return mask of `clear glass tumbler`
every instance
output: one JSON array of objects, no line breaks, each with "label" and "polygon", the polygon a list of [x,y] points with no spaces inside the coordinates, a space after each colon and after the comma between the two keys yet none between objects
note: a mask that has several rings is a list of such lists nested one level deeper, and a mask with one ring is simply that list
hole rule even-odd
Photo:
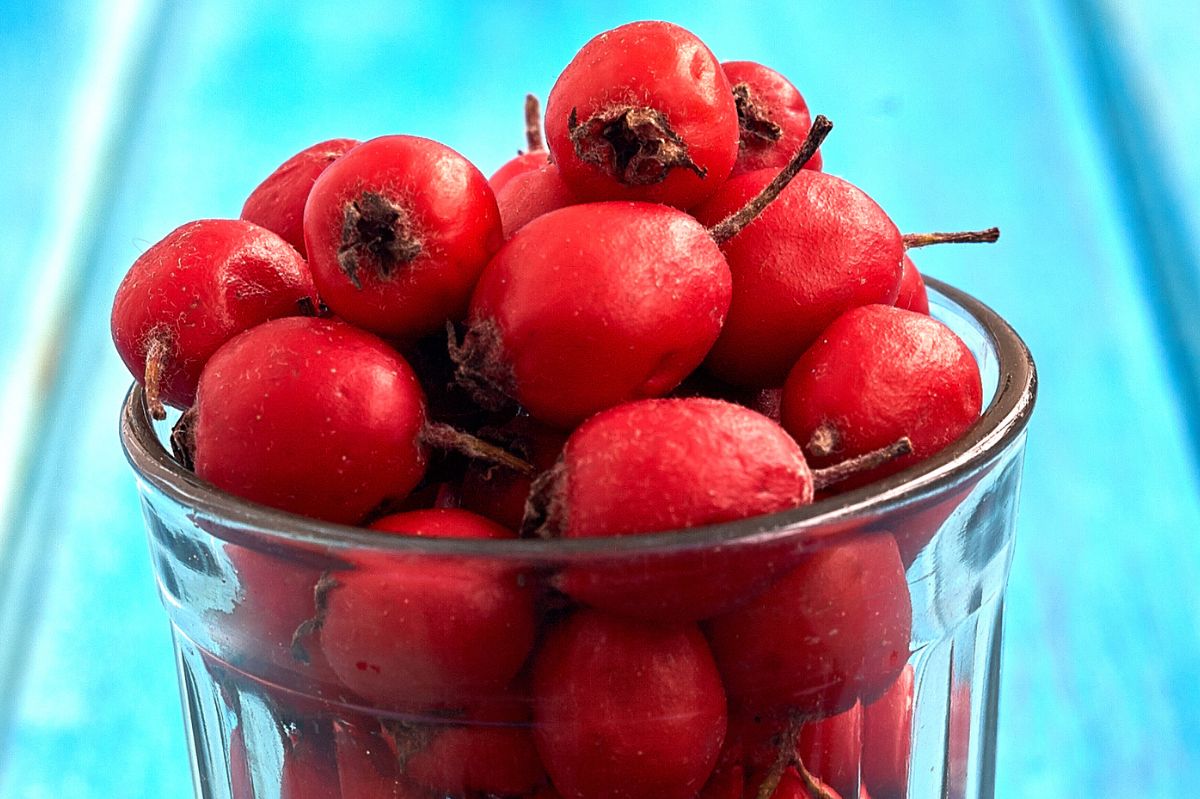
[{"label": "clear glass tumbler", "polygon": [[605,539],[491,540],[397,536],[312,521],[238,499],[200,481],[171,457],[136,388],[125,403],[120,434],[140,488],[154,568],[173,631],[197,795],[206,799],[477,796],[601,799],[738,799],[991,797],[993,792],[1004,591],[1010,563],[1026,426],[1034,403],[1036,378],[1031,356],[1015,332],[989,308],[955,289],[930,280],[932,312],[965,339],[980,365],[987,403],[982,417],[961,440],[931,459],[878,483],[790,512],[682,532]]}]

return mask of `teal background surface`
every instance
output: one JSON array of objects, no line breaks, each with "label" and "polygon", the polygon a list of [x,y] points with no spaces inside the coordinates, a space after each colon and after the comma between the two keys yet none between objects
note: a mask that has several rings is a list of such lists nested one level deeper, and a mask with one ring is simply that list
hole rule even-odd
[{"label": "teal background surface", "polygon": [[5,302],[0,331],[0,798],[185,797],[191,790],[167,621],[156,596],[134,485],[116,442],[117,410],[129,380],[107,337],[110,300],[124,271],[143,249],[188,219],[237,215],[247,193],[284,158],[319,139],[411,132],[444,141],[490,172],[522,145],[521,102],[527,90],[545,96],[562,66],[594,33],[637,18],[668,18],[697,32],[721,58],[761,60],[786,74],[838,126],[823,149],[827,170],[848,177],[876,197],[905,231],[1001,226],[1004,238],[993,248],[940,248],[916,253],[919,266],[991,303],[1025,336],[1041,368],[1041,396],[1032,427],[1006,623],[997,796],[1004,797],[1190,797],[1200,780],[1200,330],[1195,311],[1200,297],[1200,101],[1200,11],[1178,0],[1017,0],[1013,2],[676,4],[661,2],[552,3],[282,2],[45,2],[0,5],[0,274]]}]

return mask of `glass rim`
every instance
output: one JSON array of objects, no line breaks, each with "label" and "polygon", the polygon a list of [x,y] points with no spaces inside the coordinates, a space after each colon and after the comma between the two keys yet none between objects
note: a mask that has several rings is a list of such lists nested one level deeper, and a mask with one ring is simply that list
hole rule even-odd
[{"label": "glass rim", "polygon": [[286,544],[335,548],[361,548],[425,554],[546,561],[591,556],[612,557],[742,545],[828,529],[857,530],[852,524],[857,518],[867,522],[982,471],[1024,433],[1035,403],[1037,388],[1036,367],[1026,344],[1000,315],[970,294],[927,276],[926,285],[964,310],[982,329],[997,354],[998,378],[995,394],[981,415],[962,437],[932,456],[882,480],[790,510],[694,528],[624,536],[562,539],[472,539],[407,536],[321,521],[245,500],[207,483],[179,464],[158,439],[140,386],[135,382],[124,399],[119,432],[126,457],[137,476],[183,507]]}]

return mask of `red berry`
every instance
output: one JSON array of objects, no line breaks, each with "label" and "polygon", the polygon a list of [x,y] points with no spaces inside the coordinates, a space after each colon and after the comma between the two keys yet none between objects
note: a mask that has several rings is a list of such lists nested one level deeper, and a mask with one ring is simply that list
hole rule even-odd
[{"label": "red berry", "polygon": [[457,354],[460,380],[478,386],[485,397],[506,396],[517,400],[535,419],[568,429],[595,412],[627,400],[666,394],[699,364],[717,336],[727,307],[730,288],[727,264],[707,230],[685,213],[658,204],[614,202],[573,206],[542,215],[521,229],[486,267],[472,298],[466,339]]},{"label": "red berry", "polygon": [[411,368],[396,352],[374,336],[337,321],[312,318],[293,318],[264,323],[231,340],[209,359],[199,383],[193,429],[195,473],[223,489],[247,499],[322,520],[353,524],[386,500],[402,500],[423,476],[426,455],[420,439],[425,423],[424,398]]},{"label": "red berry", "polygon": [[[850,709],[832,716],[802,724],[795,736],[794,754],[811,773],[842,794],[853,795],[859,780],[859,766],[862,747],[863,712],[861,704],[856,703]],[[784,742],[789,721],[786,717],[769,717],[744,713],[735,714],[731,722],[731,737],[735,734],[742,738],[747,768],[757,774],[766,773],[777,760]]]},{"label": "red berry", "polygon": [[738,153],[738,118],[731,88],[715,57],[695,35],[669,22],[631,22],[589,40],[561,74],[551,92],[547,103],[546,130],[550,150],[566,181],[581,198],[589,200],[619,199],[651,201],[687,209],[711,195],[730,173]]},{"label": "red berry", "polygon": [[871,701],[891,684],[907,661],[911,628],[911,604],[895,540],[884,534],[852,541],[815,552],[746,605],[708,621],[709,638],[730,697],[751,712],[773,717],[794,713],[824,716],[848,710],[857,700]]},{"label": "red berry", "polygon": [[[706,361],[706,367],[723,380],[739,385],[770,387],[780,385],[793,363],[826,326],[847,309],[871,303],[891,303],[898,294],[903,245],[899,231],[881,208],[862,191],[840,178],[804,169],[752,223],[722,246],[733,275],[733,296],[726,324]],[[695,209],[696,218],[710,227],[742,207],[775,177],[774,170],[761,170],[728,180],[712,199]]]},{"label": "red berry", "polygon": [[[532,647],[535,629],[533,594],[518,568],[459,557],[407,556],[398,553],[372,552],[347,556],[355,568],[334,574],[320,626],[320,642],[331,668],[348,688],[381,709],[407,710],[440,707],[458,707],[495,693],[511,681]],[[515,534],[477,515],[453,508],[395,514],[376,521],[371,528],[406,535],[481,539],[512,539]]]},{"label": "red berry", "polygon": [[302,254],[306,253],[303,228],[304,207],[311,189],[318,176],[331,164],[360,142],[352,139],[333,139],[312,145],[288,159],[261,183],[248,197],[241,212],[241,218],[275,232]]},{"label": "red berry", "polygon": [[324,301],[335,314],[354,324],[385,336],[412,338],[443,328],[447,320],[460,320],[480,270],[504,240],[494,196],[484,176],[460,154],[436,141],[410,136],[384,136],[359,145],[325,170],[312,188],[304,218],[305,239],[314,278]]},{"label": "red berry", "polygon": [[924,281],[920,273],[911,259],[906,252],[902,262],[902,270],[899,294],[895,302],[896,307],[928,315],[930,311],[927,293]]},{"label": "red berry", "polygon": [[548,163],[536,169],[525,171],[510,178],[501,189],[497,190],[497,203],[502,220],[505,236],[509,238],[530,221],[553,210],[575,204],[579,201],[562,178],[556,165]]},{"label": "red berry", "polygon": [[121,357],[136,379],[145,381],[149,405],[159,419],[165,416],[156,400],[185,409],[193,402],[201,369],[215,350],[234,335],[270,319],[298,314],[316,306],[316,295],[309,269],[297,251],[273,232],[242,220],[209,219],[184,224],[142,254],[132,266],[116,291],[111,319],[112,338]]},{"label": "red berry", "polygon": [[367,729],[336,720],[333,724],[333,746],[340,792],[335,795],[348,799],[422,799],[426,792],[402,779],[398,763],[388,741],[377,729]]},{"label": "red berry", "polygon": [[[750,61],[722,62],[722,68],[732,87],[740,125],[739,153],[731,176],[766,168],[778,169],[786,164],[802,143],[812,123],[808,106],[799,91],[782,75],[766,66]],[[820,171],[822,165],[821,156],[816,152],[803,168]]]},{"label": "red berry", "polygon": [[862,770],[863,782],[880,797],[902,797],[907,796],[909,761],[912,738],[915,679],[913,667],[908,665],[890,688],[876,701],[866,706],[864,716]]},{"label": "red berry", "polygon": [[803,447],[815,467],[869,452],[906,435],[912,443],[912,453],[846,480],[840,488],[859,486],[900,470],[935,453],[961,436],[981,414],[982,387],[979,369],[969,349],[947,326],[929,316],[884,305],[870,305],[846,312],[823,332],[819,340],[797,361],[785,385],[782,403],[782,424]]},{"label": "red berry", "polygon": [[694,624],[650,624],[584,610],[574,615],[549,633],[533,664],[534,737],[544,765],[559,793],[570,799],[691,799],[699,792],[713,770],[727,728],[724,690],[706,642]]},{"label": "red berry", "polygon": [[514,697],[497,701],[497,697],[475,708],[469,708],[464,716],[437,727],[407,727],[396,746],[402,753],[405,777],[443,795],[459,796],[476,792],[497,796],[519,796],[534,790],[546,777],[536,750],[531,729],[531,711],[527,703]]},{"label": "red berry", "polygon": [[[742,406],[704,398],[648,400],[621,405],[593,416],[570,436],[557,465],[537,481],[527,521],[542,536],[571,538],[633,535],[677,530],[794,508],[812,501],[813,477],[797,444],[776,423]],[[627,560],[567,567],[558,578],[559,587],[576,599],[607,610],[657,619],[696,620],[728,608],[760,589],[790,563],[776,550],[730,547],[715,554],[697,549],[647,557],[645,563],[630,564]]]}]

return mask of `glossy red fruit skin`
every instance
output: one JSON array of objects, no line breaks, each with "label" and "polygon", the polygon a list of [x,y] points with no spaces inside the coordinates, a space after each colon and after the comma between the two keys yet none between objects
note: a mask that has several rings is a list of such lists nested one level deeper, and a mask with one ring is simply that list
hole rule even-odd
[{"label": "glossy red fruit skin", "polygon": [[889,687],[908,659],[911,628],[911,602],[895,541],[888,535],[876,535],[825,548],[806,557],[800,564],[744,606],[706,622],[706,630],[731,701],[750,712],[768,717],[797,712],[822,717],[844,712],[860,700],[870,702]]},{"label": "glossy red fruit skin", "polygon": [[[945,325],[929,316],[884,305],[858,307],[839,317],[797,361],[785,384],[782,402],[782,424],[804,448],[814,469],[882,447],[907,436],[913,452],[879,467],[857,474],[838,485],[838,490],[847,490],[891,474],[934,454],[958,438],[981,416],[982,384],[978,366],[967,345]],[[813,452],[810,441],[821,426],[833,431],[834,452],[826,457]]]},{"label": "glossy red fruit skin", "polygon": [[[592,416],[572,434],[553,473],[545,532],[566,538],[624,536],[679,530],[795,508],[812,501],[813,478],[798,446],[776,422],[739,405],[706,398],[645,400],[621,405]],[[566,567],[554,582],[576,600],[613,612],[660,620],[695,621],[729,609],[761,590],[791,562],[776,548],[766,546],[728,547],[716,554],[695,549],[669,553],[633,563],[628,559]]]},{"label": "glossy red fruit skin", "polygon": [[[728,176],[737,157],[739,132],[737,113],[730,86],[716,58],[698,38],[684,29],[666,22],[646,21],[627,24],[596,36],[582,48],[558,78],[548,97],[545,125],[548,146],[567,183],[584,200],[639,200],[689,208],[709,197]],[[613,173],[581,158],[571,140],[570,121],[573,111],[579,124],[599,113],[623,106],[649,107],[662,114],[670,127],[687,148],[687,155],[704,176],[683,166],[670,167],[662,180],[634,184],[616,179]]]},{"label": "glossy red fruit skin", "polygon": [[509,238],[530,221],[553,210],[575,204],[579,201],[568,185],[563,181],[556,165],[546,164],[537,169],[525,171],[511,177],[497,193],[497,203],[502,220],[505,237]]},{"label": "glossy red fruit skin", "polygon": [[[815,799],[814,793],[810,792],[795,768],[790,767],[784,771],[776,790],[771,794],[771,799]],[[842,795],[818,778],[814,778],[815,783],[818,789],[824,791],[827,796],[822,799],[841,799]],[[756,783],[752,780],[750,788],[754,790]]]},{"label": "glossy red fruit skin", "polygon": [[520,153],[501,166],[488,180],[493,192],[498,196],[500,191],[512,178],[529,171],[536,170],[550,163],[549,150],[537,150]]},{"label": "glossy red fruit skin", "polygon": [[[347,688],[377,708],[400,711],[439,708],[457,708],[499,692],[512,680],[532,648],[535,632],[534,595],[520,571],[512,566],[452,557],[414,556],[378,551],[347,556],[355,568],[331,574],[335,584],[329,592],[319,642],[333,671]],[[406,535],[483,539],[510,539],[515,534],[473,513],[449,508],[395,514],[376,521],[370,528]]]},{"label": "glossy red fruit skin", "polygon": [[376,337],[335,320],[300,317],[267,322],[231,340],[209,359],[198,386],[194,432],[196,474],[220,488],[250,500],[325,521],[354,524],[386,500],[402,500],[423,476],[426,458],[421,436],[425,423],[425,401],[414,373],[402,357]]},{"label": "glossy red fruit skin", "polygon": [[685,213],[661,205],[616,202],[579,205],[553,211],[530,222],[511,239],[484,270],[470,303],[468,340],[484,342],[495,383],[542,422],[568,430],[593,413],[625,401],[666,394],[700,364],[718,334],[725,317],[731,289],[728,265],[705,228]]},{"label": "glossy red fruit skin", "polygon": [[271,231],[242,220],[208,219],[185,223],[143,253],[131,267],[116,291],[111,319],[111,330],[116,349],[135,378],[141,383],[145,372],[147,349],[155,335],[166,335],[170,353],[161,384],[161,401],[181,409],[192,405],[200,372],[210,356],[231,337],[266,320],[301,314],[305,300],[316,307],[316,291],[307,265],[296,250]]},{"label": "glossy red fruit skin", "polygon": [[[793,84],[778,72],[759,63],[748,61],[729,61],[721,63],[722,68],[732,87],[746,86],[755,102],[769,120],[781,127],[781,135],[776,141],[770,141],[748,135],[742,125],[738,157],[730,177],[760,169],[781,169],[801,147],[812,124],[809,108],[803,97]],[[818,150],[803,167],[820,172],[823,158]]]},{"label": "glossy red fruit skin", "polygon": [[561,796],[574,799],[691,799],[700,791],[712,772],[726,732],[726,699],[708,644],[694,625],[649,624],[586,610],[577,613],[549,632],[533,663],[534,737],[542,761]]},{"label": "glossy red fruit skin", "polygon": [[881,797],[903,797],[907,795],[910,752],[912,740],[913,713],[915,697],[915,676],[913,668],[910,664],[902,672],[890,688],[876,701],[866,706],[864,713],[862,772],[863,783]]},{"label": "glossy red fruit skin", "polygon": [[514,697],[507,700],[496,699],[476,708],[468,708],[460,722],[417,733],[429,736],[419,748],[404,760],[404,771],[407,778],[441,795],[459,796],[476,792],[497,796],[516,796],[530,793],[547,779],[535,746],[531,728],[531,711],[526,701]]},{"label": "glossy red fruit skin", "polygon": [[[765,388],[781,385],[791,366],[827,325],[850,308],[873,303],[891,304],[898,295],[904,246],[897,227],[874,201],[854,185],[825,173],[803,170],[753,222],[722,246],[733,274],[733,298],[725,325],[705,364],[714,375],[732,384]],[[776,170],[760,170],[729,179],[713,198],[693,211],[703,225],[712,226],[743,206],[774,178]]]},{"label": "glossy red fruit skin", "polygon": [[902,265],[902,273],[899,293],[894,305],[899,308],[927,315],[931,314],[927,292],[923,278],[912,260],[906,253],[903,258]]},{"label": "glossy red fruit skin", "polygon": [[425,791],[403,779],[395,755],[388,742],[379,731],[366,729],[339,721],[334,721],[332,725],[332,739],[340,792],[337,796],[358,799],[420,799],[426,795]]},{"label": "glossy red fruit skin", "polygon": [[[443,328],[447,320],[460,320],[479,273],[504,240],[494,195],[484,176],[468,160],[447,146],[420,137],[396,135],[374,139],[359,145],[328,167],[315,182],[306,205],[304,220],[305,241],[314,279],[324,301],[335,314],[358,326],[386,336],[411,339]],[[347,223],[348,208],[365,206],[367,196],[379,197],[398,208],[407,220],[420,251],[410,261],[391,263],[388,277],[381,272],[381,258],[364,246],[346,248],[353,225]],[[344,268],[347,251],[356,259],[353,278]]]},{"label": "glossy red fruit skin", "polygon": [[303,257],[306,253],[303,229],[304,208],[310,191],[318,176],[331,164],[360,142],[343,138],[319,142],[297,153],[283,163],[252,191],[242,207],[241,219],[251,222],[276,233],[300,252]]}]

